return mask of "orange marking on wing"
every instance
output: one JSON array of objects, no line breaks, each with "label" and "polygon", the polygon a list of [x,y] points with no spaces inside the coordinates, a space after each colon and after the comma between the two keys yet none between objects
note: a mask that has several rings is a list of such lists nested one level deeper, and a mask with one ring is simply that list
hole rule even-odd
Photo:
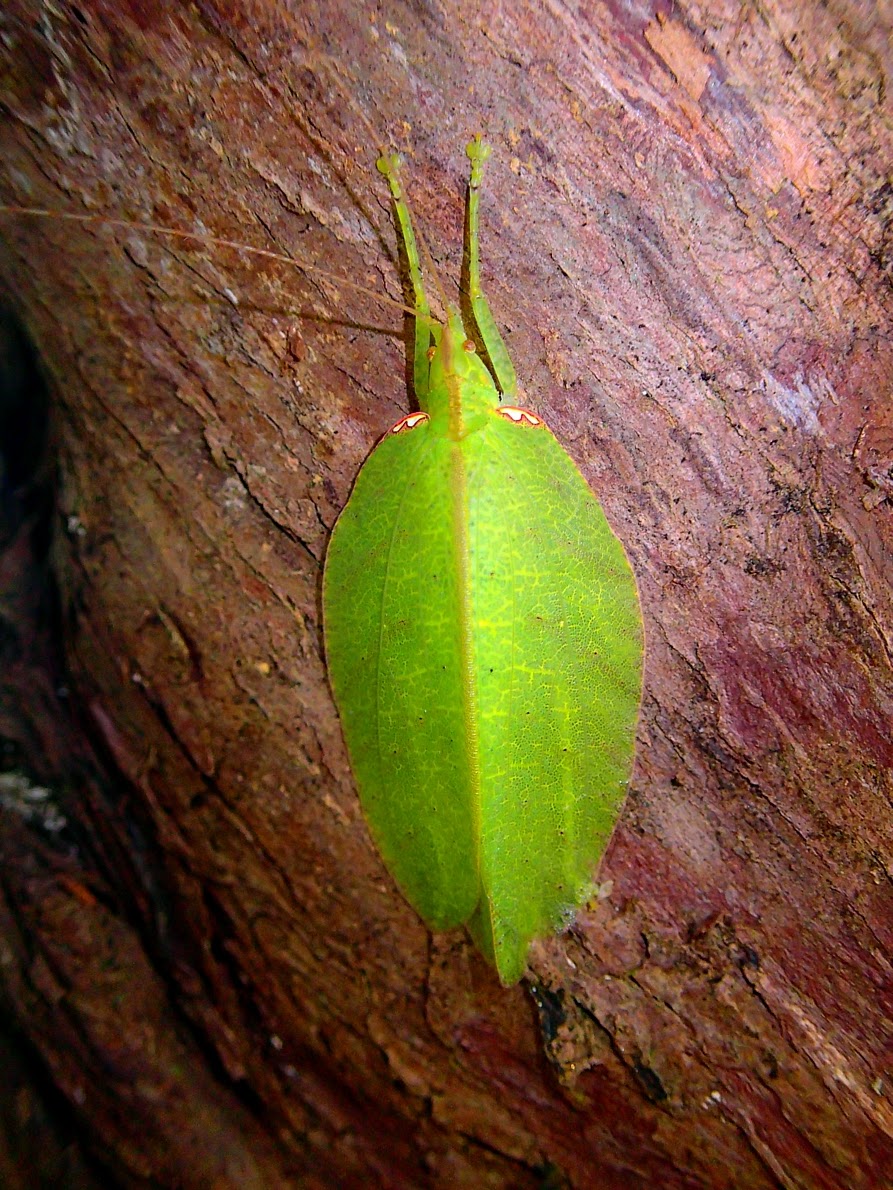
[{"label": "orange marking on wing", "polygon": [[398,421],[389,431],[390,434],[396,434],[416,428],[420,424],[429,420],[429,415],[424,412],[417,412],[405,416]]},{"label": "orange marking on wing", "polygon": [[544,424],[540,418],[529,410],[519,407],[506,405],[496,407],[495,412],[516,424],[524,424],[536,427]]}]

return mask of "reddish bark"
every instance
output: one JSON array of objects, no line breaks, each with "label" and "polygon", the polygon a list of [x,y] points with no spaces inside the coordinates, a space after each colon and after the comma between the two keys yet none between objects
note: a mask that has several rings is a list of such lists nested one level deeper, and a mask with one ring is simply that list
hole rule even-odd
[{"label": "reddish bark", "polygon": [[[565,934],[533,948],[530,984],[504,991],[461,934],[431,939],[385,875],[360,815],[324,671],[318,582],[327,535],[372,442],[407,409],[400,317],[336,282],[215,247],[55,219],[0,218],[2,285],[37,346],[53,388],[60,479],[57,545],[69,710],[60,708],[26,588],[30,513],[2,556],[7,647],[1,727],[20,759],[0,817],[3,1003],[37,1050],[95,1148],[126,1184],[666,1187],[876,1187],[893,1179],[890,1043],[891,578],[891,383],[889,123],[890,31],[871,4],[553,6],[310,6],[102,3],[57,8],[11,0],[4,10],[3,199],[172,226],[283,251],[400,298],[386,190],[371,168],[379,138],[408,150],[413,200],[436,260],[453,269],[460,246],[465,139],[481,127],[496,147],[482,209],[485,280],[527,394],[583,469],[628,550],[640,583],[648,645],[645,697],[631,794],[601,873],[613,888]],[[47,786],[67,830],[46,830],[28,808],[28,782]]]}]

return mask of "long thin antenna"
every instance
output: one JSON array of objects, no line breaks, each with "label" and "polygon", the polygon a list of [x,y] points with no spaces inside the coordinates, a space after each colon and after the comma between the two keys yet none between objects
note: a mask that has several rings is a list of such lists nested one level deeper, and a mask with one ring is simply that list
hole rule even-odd
[{"label": "long thin antenna", "polygon": [[[97,224],[128,230],[134,230],[180,240],[193,240],[199,243],[221,247],[284,264],[296,269],[311,273],[357,292],[387,306],[416,317],[421,317],[416,309],[314,264],[305,263],[282,253],[249,245],[212,235],[171,228],[160,225],[99,215],[91,215],[53,209],[4,204],[0,204],[0,214],[5,214],[66,220],[84,224]],[[438,324],[436,319],[430,318],[431,323]]]}]

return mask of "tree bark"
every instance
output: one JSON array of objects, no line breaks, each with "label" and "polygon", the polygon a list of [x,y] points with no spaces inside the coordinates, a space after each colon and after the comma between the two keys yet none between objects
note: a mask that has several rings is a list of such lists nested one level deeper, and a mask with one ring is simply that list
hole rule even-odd
[{"label": "tree bark", "polygon": [[[48,5],[10,0],[3,13],[3,202],[182,229],[290,254],[299,267],[132,227],[0,214],[4,301],[28,330],[49,385],[58,506],[51,554],[61,616],[35,594],[43,559],[40,452],[11,443],[3,579],[2,730],[9,760],[0,799],[2,1002],[120,1184],[179,1186],[877,1187],[893,1180],[890,1044],[893,377],[889,86],[891,30],[871,3],[609,5],[246,3]],[[447,286],[461,257],[465,140],[481,129],[495,146],[481,203],[485,285],[531,407],[542,414],[582,469],[629,553],[640,586],[647,641],[645,693],[630,795],[600,873],[609,891],[562,935],[533,946],[529,981],[505,991],[461,933],[431,937],[386,876],[360,813],[324,669],[319,582],[327,537],[367,451],[408,406],[402,317],[337,278],[402,299],[388,195],[373,166],[379,142],[404,150],[413,207]]]}]

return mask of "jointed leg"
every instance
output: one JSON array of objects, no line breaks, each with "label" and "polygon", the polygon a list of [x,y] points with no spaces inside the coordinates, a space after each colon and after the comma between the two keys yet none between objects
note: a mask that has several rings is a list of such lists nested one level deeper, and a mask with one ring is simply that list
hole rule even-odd
[{"label": "jointed leg", "polygon": [[479,218],[478,213],[479,189],[483,174],[484,165],[492,150],[478,135],[467,146],[466,151],[471,163],[467,212],[469,244],[469,295],[476,323],[494,371],[498,387],[506,398],[512,399],[516,395],[517,383],[514,367],[480,285],[479,244]]},{"label": "jointed leg", "polygon": [[393,199],[405,250],[413,289],[416,316],[414,329],[413,378],[416,397],[422,409],[426,408],[428,394],[430,365],[428,355],[432,334],[429,303],[426,296],[421,272],[420,259],[410,213],[400,182],[399,171],[401,160],[399,153],[380,156],[376,167],[387,178]]}]

